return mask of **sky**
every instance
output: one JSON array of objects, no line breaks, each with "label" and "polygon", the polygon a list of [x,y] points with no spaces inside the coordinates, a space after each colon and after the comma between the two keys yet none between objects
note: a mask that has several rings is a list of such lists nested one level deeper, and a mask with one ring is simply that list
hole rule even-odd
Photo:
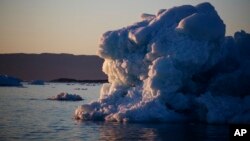
[{"label": "sky", "polygon": [[[82,54],[89,55],[95,55],[98,49],[99,39],[104,32],[121,28],[134,23],[140,20],[140,14],[145,13],[155,14],[160,9],[167,9],[176,6],[187,4],[195,5],[206,0],[121,0],[0,0],[0,53],[68,53],[78,55]],[[250,18],[249,14],[250,0],[210,0],[209,2],[214,5],[214,6],[226,25],[226,34],[231,36],[235,32],[243,29],[247,32],[250,32]]]}]

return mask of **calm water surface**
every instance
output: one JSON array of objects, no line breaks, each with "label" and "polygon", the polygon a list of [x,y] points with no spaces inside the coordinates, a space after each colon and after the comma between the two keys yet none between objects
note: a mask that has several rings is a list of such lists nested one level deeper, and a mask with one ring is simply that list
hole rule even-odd
[{"label": "calm water surface", "polygon": [[[73,84],[51,83],[47,85],[40,86],[24,84],[24,88],[10,87],[0,87],[0,141],[11,140],[57,140],[88,141],[103,140],[107,141],[116,140],[162,140],[166,141],[177,140],[209,140],[213,141],[216,140],[220,141],[224,140],[228,140],[228,127],[221,125],[189,124],[171,124],[163,123],[165,124],[141,123],[129,123],[91,122],[81,122],[73,119],[73,114],[78,105],[98,99],[101,85],[97,84],[93,85]],[[46,98],[57,95],[57,94],[62,92],[75,93],[82,96],[85,100],[78,102],[54,101],[46,100]],[[82,90],[83,88],[87,88],[87,90]]]}]

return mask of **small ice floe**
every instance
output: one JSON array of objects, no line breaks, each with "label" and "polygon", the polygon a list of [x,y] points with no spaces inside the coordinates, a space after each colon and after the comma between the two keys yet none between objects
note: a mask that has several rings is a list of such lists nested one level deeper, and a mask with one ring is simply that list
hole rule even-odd
[{"label": "small ice floe", "polygon": [[87,88],[76,88],[73,90],[87,90]]},{"label": "small ice floe", "polygon": [[57,96],[53,96],[46,99],[48,100],[52,100],[67,101],[78,101],[85,100],[79,95],[75,94],[71,94],[62,92],[63,93],[58,94]]},{"label": "small ice floe", "polygon": [[95,86],[97,84],[93,83],[87,83],[86,86]]},{"label": "small ice floe", "polygon": [[34,80],[32,81],[28,84],[35,85],[44,85],[46,83],[42,80]]},{"label": "small ice floe", "polygon": [[0,86],[22,86],[21,81],[20,79],[16,78],[6,75],[0,75]]},{"label": "small ice floe", "polygon": [[76,85],[73,83],[68,83],[65,85]]}]

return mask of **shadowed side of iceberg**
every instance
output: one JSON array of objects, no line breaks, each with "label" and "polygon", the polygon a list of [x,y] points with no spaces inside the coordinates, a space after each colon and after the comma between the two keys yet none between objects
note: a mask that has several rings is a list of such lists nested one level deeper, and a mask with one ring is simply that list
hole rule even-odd
[{"label": "shadowed side of iceberg", "polygon": [[75,112],[76,119],[89,120],[99,120],[129,122],[197,122],[220,123],[250,123],[250,85],[250,51],[249,47],[250,43],[250,34],[243,31],[235,33],[234,37],[225,37],[225,25],[212,5],[208,3],[202,3],[196,6],[186,5],[158,11],[157,15],[143,14],[141,21],[116,31],[109,31],[103,34],[98,52],[99,56],[105,59],[103,66],[104,73],[108,75],[109,83],[103,85],[100,94],[99,100],[78,107]]}]

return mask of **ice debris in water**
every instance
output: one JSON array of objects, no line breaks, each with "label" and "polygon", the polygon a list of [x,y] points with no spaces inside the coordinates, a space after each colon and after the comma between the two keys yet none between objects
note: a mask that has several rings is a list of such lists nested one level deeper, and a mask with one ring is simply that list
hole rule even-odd
[{"label": "ice debris in water", "polygon": [[212,5],[208,3],[202,3],[196,6],[187,5],[160,10],[156,15],[143,14],[141,21],[121,29],[113,31],[109,31],[103,34],[98,52],[99,56],[105,59],[103,66],[103,71],[108,75],[109,83],[103,85],[100,94],[100,98],[92,103],[79,106],[75,111],[75,115],[76,119],[89,120],[100,120],[126,122],[150,122],[154,121],[161,122],[196,122],[219,123],[250,123],[250,38],[250,34],[243,31],[237,32],[232,36],[225,37],[225,25]]},{"label": "ice debris in water", "polygon": [[52,100],[67,101],[79,101],[83,100],[81,96],[80,95],[65,93],[61,93],[55,96],[51,96],[53,97],[48,98],[48,100]]},{"label": "ice debris in water", "polygon": [[34,80],[32,81],[28,84],[35,85],[45,85],[45,82],[42,80]]}]

